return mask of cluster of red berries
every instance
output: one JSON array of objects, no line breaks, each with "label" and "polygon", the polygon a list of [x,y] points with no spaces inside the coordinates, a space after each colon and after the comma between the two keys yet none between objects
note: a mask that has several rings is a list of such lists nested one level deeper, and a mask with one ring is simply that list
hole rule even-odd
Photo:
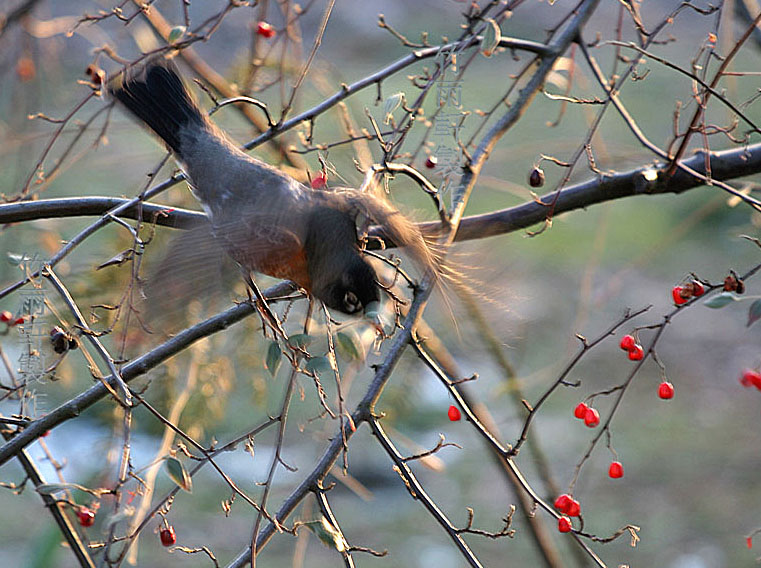
[{"label": "cluster of red berries", "polygon": [[740,378],[740,382],[743,386],[747,387],[754,386],[761,391],[761,373],[758,372],[752,369],[745,369],[742,373]]},{"label": "cluster of red berries", "polygon": [[679,306],[685,304],[690,298],[702,296],[705,292],[705,287],[699,280],[692,280],[692,281],[682,285],[675,286],[672,290],[672,297],[675,305]]},{"label": "cluster of red berries", "polygon": [[591,428],[596,427],[600,422],[600,417],[599,413],[596,409],[589,406],[586,403],[582,402],[575,407],[574,414],[575,417],[584,421],[585,425]]},{"label": "cluster of red berries", "polygon": [[461,413],[459,409],[455,406],[451,404],[448,410],[448,417],[450,421],[459,421],[461,418]]},{"label": "cluster of red berries", "polygon": [[621,349],[627,351],[629,359],[635,361],[643,360],[644,354],[644,349],[636,340],[634,336],[628,334],[623,336],[619,344]]},{"label": "cluster of red berries", "polygon": [[256,34],[267,39],[272,38],[276,33],[276,31],[272,25],[265,21],[260,21],[257,25]]},{"label": "cluster of red berries", "polygon": [[565,533],[572,531],[572,526],[571,517],[576,517],[580,515],[580,503],[568,494],[563,494],[558,496],[554,503],[554,507],[563,514],[558,521],[558,531]]}]

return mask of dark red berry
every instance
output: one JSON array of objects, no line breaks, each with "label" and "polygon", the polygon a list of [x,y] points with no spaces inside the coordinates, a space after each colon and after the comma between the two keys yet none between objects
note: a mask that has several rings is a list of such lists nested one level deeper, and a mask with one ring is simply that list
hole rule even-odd
[{"label": "dark red berry", "polygon": [[637,361],[642,360],[644,356],[644,350],[642,346],[638,344],[634,344],[636,345],[629,351],[628,356],[629,360]]},{"label": "dark red berry", "polygon": [[622,463],[618,461],[614,461],[610,464],[608,473],[610,478],[617,479],[623,477],[624,473]]},{"label": "dark red berry", "polygon": [[542,169],[538,167],[534,167],[529,176],[529,186],[536,188],[543,186],[545,181],[545,175]]},{"label": "dark red berry", "polygon": [[436,156],[428,156],[425,162],[425,167],[429,169],[433,169],[437,166],[438,162],[438,160]]},{"label": "dark red berry", "polygon": [[268,39],[274,36],[276,32],[272,25],[264,21],[260,21],[257,25],[256,33],[261,36]]},{"label": "dark red berry", "polygon": [[163,546],[168,547],[174,545],[176,542],[176,535],[173,526],[169,525],[161,528],[160,531],[160,539]]},{"label": "dark red berry", "polygon": [[592,408],[588,408],[585,414],[584,418],[584,422],[588,427],[592,428],[597,426],[600,422],[600,418],[599,413],[596,409]]},{"label": "dark red berry", "polygon": [[53,346],[54,351],[59,354],[64,353],[69,347],[69,339],[67,335],[61,327],[56,326],[51,329],[50,335],[50,339]]},{"label": "dark red berry", "polygon": [[575,408],[574,412],[574,416],[579,419],[584,419],[584,418],[589,407],[584,402],[580,402]]},{"label": "dark red berry", "polygon": [[658,396],[662,399],[667,400],[673,398],[675,390],[672,384],[667,381],[663,381],[660,385],[658,391]]},{"label": "dark red berry", "polygon": [[566,516],[561,516],[558,521],[558,528],[559,532],[564,533],[569,533],[572,529],[572,524],[570,519]]},{"label": "dark red berry", "polygon": [[745,286],[743,281],[737,277],[733,270],[724,280],[723,290],[730,292],[735,292],[739,294],[743,294],[745,290]]},{"label": "dark red berry", "polygon": [[8,325],[13,326],[23,324],[25,321],[25,316],[24,318],[23,316],[16,319],[11,323]]},{"label": "dark red berry", "polygon": [[95,512],[84,506],[78,509],[76,514],[80,525],[84,527],[89,527],[93,525],[95,520]]},{"label": "dark red berry", "polygon": [[705,292],[705,286],[699,281],[696,280],[692,282],[693,289],[692,294],[696,297],[702,296]]},{"label": "dark red berry", "polygon": [[9,322],[13,319],[13,315],[10,311],[4,311],[0,313],[0,322],[8,323]]},{"label": "dark red berry", "polygon": [[634,336],[628,334],[623,336],[620,342],[620,348],[626,351],[631,351],[635,347],[636,343]]},{"label": "dark red berry", "polygon": [[459,409],[455,406],[451,404],[448,410],[448,418],[452,421],[459,421],[461,418],[461,413]]}]

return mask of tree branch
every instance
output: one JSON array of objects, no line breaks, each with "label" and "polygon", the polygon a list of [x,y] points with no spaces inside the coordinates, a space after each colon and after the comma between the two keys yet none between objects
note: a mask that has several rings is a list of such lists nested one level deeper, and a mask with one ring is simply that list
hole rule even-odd
[{"label": "tree branch", "polygon": [[[257,311],[253,303],[246,302],[237,305],[198,324],[179,333],[175,336],[147,353],[124,366],[121,371],[122,379],[127,383],[157,366],[199,340],[225,329]],[[64,422],[77,417],[83,411],[110,393],[107,384],[114,388],[118,387],[115,376],[108,376],[102,381],[38,419],[31,422],[11,440],[0,447],[0,467],[29,444],[49,430]],[[290,283],[284,282],[270,288],[263,292],[267,297],[272,298],[283,294],[292,289]]]}]

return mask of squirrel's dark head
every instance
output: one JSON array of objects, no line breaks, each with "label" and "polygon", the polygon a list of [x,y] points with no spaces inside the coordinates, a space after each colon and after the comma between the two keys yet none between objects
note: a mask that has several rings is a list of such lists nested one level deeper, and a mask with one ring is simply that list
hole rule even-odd
[{"label": "squirrel's dark head", "polygon": [[347,314],[355,314],[365,309],[369,303],[380,301],[380,294],[376,272],[369,262],[363,257],[358,245],[356,228],[354,217],[346,211],[330,207],[320,207],[309,216],[306,244],[307,262],[313,295],[325,303],[328,307]]},{"label": "squirrel's dark head", "polygon": [[315,289],[314,294],[325,303],[328,307],[347,314],[354,314],[362,311],[371,303],[380,301],[380,295],[375,271],[369,263],[358,254],[348,262],[341,274],[336,274],[336,278],[328,283],[322,290]]}]

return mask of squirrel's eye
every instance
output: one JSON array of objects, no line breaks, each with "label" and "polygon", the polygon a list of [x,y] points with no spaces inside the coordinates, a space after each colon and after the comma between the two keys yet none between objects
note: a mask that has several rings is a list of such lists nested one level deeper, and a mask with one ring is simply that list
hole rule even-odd
[{"label": "squirrel's eye", "polygon": [[344,296],[343,302],[347,312],[352,313],[359,311],[362,307],[360,302],[358,298],[355,293],[351,291],[347,291]]}]

